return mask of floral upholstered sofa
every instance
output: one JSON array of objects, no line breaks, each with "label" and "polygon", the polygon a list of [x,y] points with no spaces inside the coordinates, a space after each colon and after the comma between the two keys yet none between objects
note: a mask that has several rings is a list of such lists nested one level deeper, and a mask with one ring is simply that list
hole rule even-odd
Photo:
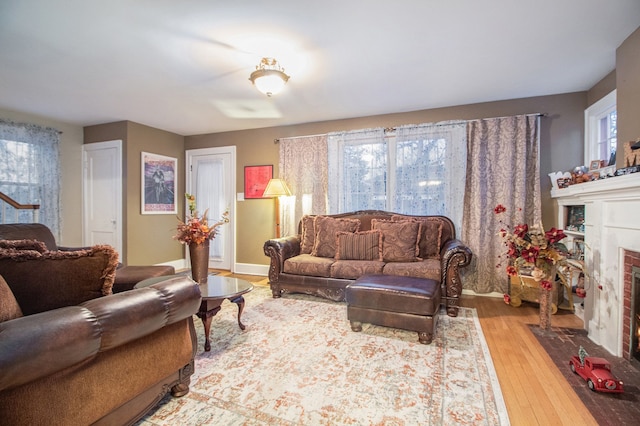
[{"label": "floral upholstered sofa", "polygon": [[302,293],[314,295],[337,301],[345,301],[345,287],[363,275],[379,274],[427,278],[439,282],[442,286],[443,302],[450,317],[458,314],[458,303],[462,290],[458,269],[469,264],[472,257],[470,249],[457,239],[454,224],[449,218],[442,216],[413,216],[375,210],[366,210],[333,215],[308,215],[301,218],[296,235],[265,241],[264,253],[270,257],[269,279],[273,297],[279,297],[284,293]]}]

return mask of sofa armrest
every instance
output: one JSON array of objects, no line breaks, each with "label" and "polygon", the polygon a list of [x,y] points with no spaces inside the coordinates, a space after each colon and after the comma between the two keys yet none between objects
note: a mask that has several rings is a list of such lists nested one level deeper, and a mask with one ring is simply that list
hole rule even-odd
[{"label": "sofa armrest", "polygon": [[459,273],[459,268],[464,267],[470,264],[472,257],[472,251],[458,239],[451,239],[446,242],[441,251],[441,281],[445,287],[444,297],[447,314],[454,317],[458,315],[458,305],[459,299],[462,293],[462,284]]},{"label": "sofa armrest", "polygon": [[199,286],[187,277],[173,277],[149,287],[93,299],[80,305],[56,309],[7,321],[0,323],[0,391],[19,386],[74,366],[80,367],[98,354],[148,335],[170,324],[192,316],[199,309],[201,298]]},{"label": "sofa armrest", "polygon": [[0,323],[0,391],[21,385],[49,375],[93,357],[100,349],[100,331],[94,315],[87,309],[79,306],[71,306],[57,309],[15,319]]},{"label": "sofa armrest", "polygon": [[266,256],[270,257],[269,278],[270,282],[278,282],[279,274],[283,271],[284,261],[289,258],[296,256],[300,254],[300,244],[301,240],[300,235],[296,235],[275,239],[271,239],[266,241],[263,248]]}]

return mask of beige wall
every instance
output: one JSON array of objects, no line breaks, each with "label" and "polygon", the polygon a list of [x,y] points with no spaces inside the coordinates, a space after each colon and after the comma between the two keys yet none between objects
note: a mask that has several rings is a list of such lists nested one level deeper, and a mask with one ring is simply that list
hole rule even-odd
[{"label": "beige wall", "polygon": [[83,133],[82,127],[35,115],[2,109],[0,107],[0,117],[16,122],[34,124],[54,128],[61,132],[60,138],[61,202],[61,235],[58,244],[72,247],[82,245],[82,155]]},{"label": "beige wall", "polygon": [[616,51],[616,71],[617,93],[618,128],[618,147],[616,159],[616,164],[618,168],[625,167],[624,156],[620,154],[624,152],[624,145],[630,141],[634,141],[640,139],[640,27],[635,32],[630,35]]},{"label": "beige wall", "polygon": [[611,92],[616,89],[616,70],[613,70],[588,91],[587,96],[587,106],[590,106]]},{"label": "beige wall", "polygon": [[[472,119],[541,112],[548,115],[541,120],[541,186],[543,201],[543,219],[545,226],[555,225],[555,204],[549,197],[550,183],[547,174],[552,171],[569,170],[583,162],[584,109],[617,86],[619,151],[623,143],[640,138],[640,60],[640,29],[634,32],[616,51],[616,70],[606,76],[587,92],[582,92],[493,102],[386,115],[232,132],[184,137],[131,122],[122,122],[88,127],[84,129],[44,118],[0,109],[0,116],[8,119],[54,127],[61,131],[62,193],[62,231],[61,244],[78,245],[82,243],[81,226],[81,143],[120,139],[124,141],[125,175],[123,207],[125,211],[125,259],[130,264],[159,263],[183,258],[182,247],[172,237],[177,219],[171,215],[140,215],[140,152],[145,151],[179,158],[179,195],[184,193],[184,150],[189,149],[223,146],[237,146],[237,191],[243,192],[245,165],[271,164],[275,166],[274,175],[278,176],[278,146],[273,139],[373,127],[391,127],[403,124],[433,122],[454,119]],[[272,200],[245,200],[237,204],[237,263],[268,264],[262,250],[264,240],[273,237],[274,210]],[[179,214],[183,215],[184,201],[179,200]],[[618,167],[623,167],[622,158],[618,156]]]},{"label": "beige wall", "polygon": [[[139,265],[154,264],[178,260],[184,257],[183,246],[172,238],[176,230],[177,218],[183,216],[184,201],[183,196],[185,190],[184,175],[184,155],[183,136],[128,121],[85,127],[85,143],[89,143],[119,139],[123,141],[123,219],[123,252],[120,257],[124,263],[131,265]],[[177,158],[178,162],[177,178],[178,188],[176,199],[178,206],[178,214],[141,215],[141,152],[147,152]]]},{"label": "beige wall", "polygon": [[[532,113],[546,113],[541,123],[541,184],[544,208],[543,217],[544,223],[550,226],[555,222],[554,204],[550,199],[549,193],[551,185],[547,174],[553,171],[568,170],[582,163],[583,151],[583,118],[587,100],[585,92],[468,105],[419,111],[313,123],[185,137],[185,149],[226,146],[236,145],[237,149],[237,186],[240,193],[244,184],[243,170],[246,165],[273,164],[275,168],[274,175],[278,176],[278,145],[273,143],[276,138],[321,134],[333,131],[348,130],[376,127],[391,127],[405,124],[434,122],[457,119],[473,119]],[[272,200],[245,200],[237,203],[237,259],[238,263],[267,264],[267,259],[262,250],[264,241],[273,237],[274,210]]]}]

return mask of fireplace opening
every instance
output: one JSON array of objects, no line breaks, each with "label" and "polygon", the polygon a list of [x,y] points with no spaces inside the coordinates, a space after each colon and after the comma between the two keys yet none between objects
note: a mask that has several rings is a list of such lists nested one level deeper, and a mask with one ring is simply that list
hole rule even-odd
[{"label": "fireplace opening", "polygon": [[640,362],[640,267],[634,265],[631,269],[631,314],[630,316],[631,322],[630,333],[631,331],[630,342],[630,358]]}]

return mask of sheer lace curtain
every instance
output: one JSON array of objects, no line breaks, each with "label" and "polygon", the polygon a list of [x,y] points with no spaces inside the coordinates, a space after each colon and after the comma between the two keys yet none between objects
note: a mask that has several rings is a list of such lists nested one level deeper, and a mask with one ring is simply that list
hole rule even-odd
[{"label": "sheer lace curtain", "polygon": [[376,128],[351,131],[333,132],[328,134],[328,163],[330,180],[328,192],[329,202],[329,212],[333,214],[364,209],[386,209],[387,187],[387,144],[384,128]]},{"label": "sheer lace curtain", "polygon": [[280,178],[286,182],[292,193],[292,197],[284,197],[280,204],[281,212],[281,236],[295,235],[297,231],[297,226],[301,217],[306,214],[328,214],[328,194],[327,135],[321,135],[313,136],[286,138],[280,139],[280,157],[279,164]]},{"label": "sheer lace curtain", "polygon": [[[461,270],[464,288],[480,293],[498,292],[503,293],[507,291],[506,264],[500,264],[500,257],[506,250],[498,233],[503,226],[523,223],[532,224],[541,222],[540,180],[539,175],[539,115],[521,115],[510,117],[476,120],[469,121],[467,126],[468,142],[468,156],[464,205],[464,218],[461,239],[472,251],[474,255],[471,266]],[[505,225],[499,222],[493,210],[500,203],[507,208]]]},{"label": "sheer lace curtain", "polygon": [[406,214],[425,215],[444,215],[453,220],[457,230],[461,230],[465,182],[467,152],[466,133],[466,122],[458,121],[403,126],[396,128],[395,147],[395,189],[392,193],[391,210]]},{"label": "sheer lace curtain", "polygon": [[446,122],[402,126],[391,132],[381,128],[331,133],[328,140],[329,156],[329,204],[331,213],[335,213],[365,209],[378,209],[407,214],[428,215],[444,215],[450,217],[460,230],[466,166],[466,121]]},{"label": "sheer lace curtain", "polygon": [[[31,124],[18,123],[0,119],[0,162],[2,166],[0,170],[0,190],[22,204],[40,204],[39,221],[50,228],[56,239],[60,240],[60,198],[59,133],[56,129],[43,127]],[[32,218],[30,214],[19,220],[31,222]]]}]

